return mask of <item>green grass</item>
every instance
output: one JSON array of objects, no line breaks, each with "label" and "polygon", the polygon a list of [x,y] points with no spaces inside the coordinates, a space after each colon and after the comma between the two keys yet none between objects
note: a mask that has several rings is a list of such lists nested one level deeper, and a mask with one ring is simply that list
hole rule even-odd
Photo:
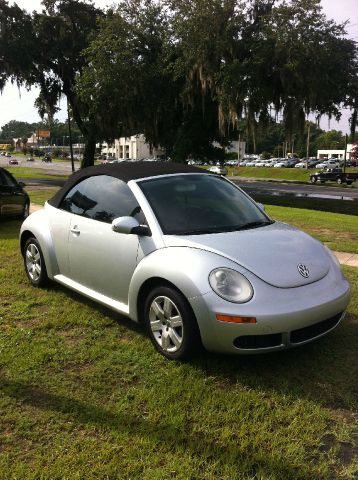
[{"label": "green grass", "polygon": [[44,187],[42,188],[37,186],[35,187],[29,187],[31,186],[25,188],[30,197],[30,200],[32,204],[43,205],[50,198],[59,190],[59,187]]},{"label": "green grass", "polygon": [[322,212],[304,209],[283,207],[270,205],[266,205],[266,212],[274,219],[279,220],[294,225],[323,242],[332,250],[347,252],[358,253],[358,216],[327,212]]},{"label": "green grass", "polygon": [[52,179],[61,179],[66,180],[68,177],[68,175],[52,174],[42,170],[38,168],[24,167],[6,167],[6,171],[7,170],[18,179],[19,178],[25,178],[23,179],[30,178],[37,179],[41,178]]},{"label": "green grass", "polygon": [[67,479],[101,479],[262,480],[346,480],[355,478],[357,464],[354,460],[354,423],[356,406],[358,293],[357,269],[344,269],[352,284],[352,299],[346,319],[334,333],[304,348],[265,356],[239,357],[204,354],[188,363],[169,362],[156,353],[142,329],[122,317],[55,284],[44,290],[30,287],[24,273],[18,246],[19,221],[0,223],[0,412],[0,478],[8,480]]}]

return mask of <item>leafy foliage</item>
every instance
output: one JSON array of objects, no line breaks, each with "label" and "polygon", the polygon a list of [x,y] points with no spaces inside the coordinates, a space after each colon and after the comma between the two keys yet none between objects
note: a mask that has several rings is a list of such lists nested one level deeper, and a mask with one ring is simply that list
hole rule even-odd
[{"label": "leafy foliage", "polygon": [[9,7],[7,0],[0,0],[0,89],[4,86],[6,80],[25,86],[36,85],[40,87],[40,95],[36,103],[40,114],[49,118],[50,124],[57,109],[56,105],[62,93],[66,96],[71,107],[72,114],[87,143],[85,153],[85,159],[89,163],[93,162],[97,129],[93,121],[88,115],[88,109],[86,104],[80,102],[75,92],[76,77],[80,76],[85,64],[85,60],[81,53],[85,49],[96,29],[96,23],[101,11],[95,8],[91,2],[77,0],[43,0],[44,10],[40,13],[34,12],[30,15],[15,4]]},{"label": "leafy foliage", "polygon": [[[36,104],[41,114],[52,118],[56,110],[56,101],[62,93],[67,96],[75,121],[87,141],[85,164],[92,164],[96,140],[111,140],[122,135],[144,133],[148,142],[156,146],[160,143],[175,160],[183,160],[189,156],[209,157],[218,154],[212,146],[213,140],[225,146],[231,139],[246,138],[256,152],[266,129],[275,140],[276,147],[284,142],[290,152],[300,143],[302,148],[307,115],[313,112],[318,119],[324,114],[338,118],[340,104],[353,108],[351,123],[353,137],[357,118],[357,48],[355,42],[344,37],[344,25],[326,19],[318,0],[249,0],[162,0],[123,0],[104,13],[85,0],[43,0],[43,13],[29,14],[4,0],[0,0],[0,88],[7,78],[21,85],[39,85],[42,92]],[[275,115],[279,112],[283,114],[284,131],[275,128]]]}]

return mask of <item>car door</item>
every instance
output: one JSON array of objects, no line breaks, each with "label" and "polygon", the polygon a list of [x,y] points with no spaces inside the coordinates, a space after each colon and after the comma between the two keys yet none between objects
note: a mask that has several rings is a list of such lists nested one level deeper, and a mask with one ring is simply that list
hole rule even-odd
[{"label": "car door", "polygon": [[26,199],[26,197],[22,189],[13,177],[5,170],[0,170],[0,180],[1,202],[1,215],[21,215]]},{"label": "car door", "polygon": [[125,304],[128,304],[128,289],[131,278],[137,263],[137,256],[139,241],[137,235],[129,235],[117,233],[112,230],[111,222],[116,218],[123,216],[137,215],[140,208],[132,192],[125,183],[115,178],[105,175],[101,175],[85,179],[73,188],[66,196],[61,207],[71,213],[68,242],[69,275],[70,279],[89,289]]}]

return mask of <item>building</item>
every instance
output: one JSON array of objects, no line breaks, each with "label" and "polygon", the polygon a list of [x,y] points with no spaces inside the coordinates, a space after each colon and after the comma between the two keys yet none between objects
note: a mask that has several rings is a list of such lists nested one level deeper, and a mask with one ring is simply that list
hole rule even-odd
[{"label": "building", "polygon": [[147,143],[143,134],[139,134],[128,137],[122,137],[115,140],[113,144],[104,143],[101,152],[107,159],[114,158],[112,159],[126,160],[130,159],[135,160],[139,160],[151,158],[155,158],[163,156],[165,153],[161,148],[151,148],[149,144]]},{"label": "building", "polygon": [[[326,159],[335,158],[340,160],[344,160],[344,156],[345,150],[318,150],[317,153],[317,158],[321,160]],[[347,144],[347,154],[346,159],[349,160],[351,155],[353,144]]]}]

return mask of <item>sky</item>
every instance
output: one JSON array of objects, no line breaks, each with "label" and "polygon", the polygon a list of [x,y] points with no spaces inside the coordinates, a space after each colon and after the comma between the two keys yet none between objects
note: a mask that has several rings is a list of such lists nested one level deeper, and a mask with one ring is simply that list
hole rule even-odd
[{"label": "sky", "polygon": [[[38,93],[37,89],[33,88],[29,91],[11,84],[8,82],[0,96],[0,128],[11,120],[25,121],[30,123],[40,121],[40,118],[34,106],[34,103]],[[358,41],[358,0],[321,0],[321,4],[326,15],[338,22],[350,21],[346,28],[348,37]],[[341,130],[345,133],[349,133],[349,125],[348,121],[350,114],[350,110],[342,110],[342,117],[339,123],[332,119],[329,123],[327,118],[322,118],[320,125],[324,130],[335,129]],[[20,7],[30,11],[37,10],[41,10],[41,0],[15,0]],[[60,121],[66,120],[66,102],[63,98],[60,105],[61,109],[56,116]],[[101,8],[118,2],[109,0],[94,0],[95,5]],[[16,3],[10,0],[9,4]]]}]

